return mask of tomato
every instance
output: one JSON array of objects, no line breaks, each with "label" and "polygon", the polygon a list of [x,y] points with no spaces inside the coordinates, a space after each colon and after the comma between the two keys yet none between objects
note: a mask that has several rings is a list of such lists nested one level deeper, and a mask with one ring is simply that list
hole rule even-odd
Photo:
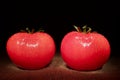
[{"label": "tomato", "polygon": [[[63,59],[69,68],[70,67],[71,69],[78,70],[84,70],[82,71],[91,70],[96,70],[102,67],[108,60],[110,56],[110,52],[111,48],[110,49],[110,44],[107,38],[101,34],[96,32],[92,32],[88,31],[87,33],[87,28],[86,26],[82,27],[85,29],[84,32],[81,32],[78,27],[74,27],[78,30],[76,31],[72,31],[67,33],[63,38],[61,42],[61,46],[60,48],[61,54]],[[91,30],[91,28],[88,29]]]},{"label": "tomato", "polygon": [[20,32],[16,33],[9,38],[6,45],[6,48],[8,55],[14,64],[20,68],[25,69],[40,69],[48,65],[51,61],[54,56],[56,48],[55,45],[53,38],[47,33],[43,32],[28,33],[26,32]]}]

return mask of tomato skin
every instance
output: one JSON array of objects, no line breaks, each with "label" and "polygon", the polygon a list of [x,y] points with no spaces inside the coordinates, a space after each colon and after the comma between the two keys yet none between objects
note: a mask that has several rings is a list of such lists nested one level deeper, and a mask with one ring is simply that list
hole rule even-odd
[{"label": "tomato skin", "polygon": [[26,69],[40,69],[48,65],[51,61],[54,56],[56,48],[55,45],[53,38],[48,34],[43,32],[38,32],[30,34],[31,33],[25,33],[19,32],[21,33],[17,33],[11,36],[8,40],[6,46],[7,52],[10,58],[15,65],[21,68]]},{"label": "tomato skin", "polygon": [[74,31],[67,33],[63,38],[61,44],[61,49],[60,47],[61,54],[63,59],[67,65],[68,66],[73,69],[78,70],[95,70],[101,68],[108,60],[110,56],[110,45],[107,39],[102,35],[98,33],[86,33]]}]

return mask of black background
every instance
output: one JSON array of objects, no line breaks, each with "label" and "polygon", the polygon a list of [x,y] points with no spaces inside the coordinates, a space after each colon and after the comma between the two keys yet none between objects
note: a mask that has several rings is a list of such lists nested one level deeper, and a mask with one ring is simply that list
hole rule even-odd
[{"label": "black background", "polygon": [[46,32],[50,34],[54,39],[57,47],[57,50],[59,50],[60,44],[62,39],[65,34],[73,30],[75,30],[73,26],[74,25],[82,27],[82,26],[87,25],[92,28],[93,31],[96,31],[102,34],[109,40],[111,47],[111,55],[116,56],[116,57],[119,56],[119,49],[118,51],[119,45],[119,39],[118,41],[119,35],[118,36],[119,28],[119,8],[117,4],[117,2],[110,1],[108,2],[92,2],[94,3],[87,2],[79,3],[69,2],[34,2],[30,1],[28,2],[3,2],[5,3],[1,5],[0,24],[0,48],[1,52],[0,54],[2,54],[2,51],[6,51],[6,43],[8,38],[13,34],[20,31],[21,29],[25,29],[27,27],[36,29],[36,30],[42,27],[45,31]]}]

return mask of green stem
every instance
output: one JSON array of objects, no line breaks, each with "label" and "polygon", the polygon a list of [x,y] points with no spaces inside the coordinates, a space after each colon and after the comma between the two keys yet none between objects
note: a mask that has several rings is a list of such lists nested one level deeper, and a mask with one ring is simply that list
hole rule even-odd
[{"label": "green stem", "polygon": [[82,27],[84,33],[88,33],[91,32],[92,29],[90,27],[86,27],[88,26],[86,25]]},{"label": "green stem", "polygon": [[88,33],[92,31],[92,30],[89,26],[87,32]]},{"label": "green stem", "polygon": [[31,33],[30,29],[27,27],[26,26],[26,31],[29,33]]},{"label": "green stem", "polygon": [[82,28],[82,30],[80,29],[81,28],[74,25],[74,27],[78,32],[82,32],[87,33],[91,32],[92,29],[89,27],[86,26],[88,25],[84,25]]},{"label": "green stem", "polygon": [[84,33],[88,32],[87,31],[87,26],[86,25],[82,27]]},{"label": "green stem", "polygon": [[39,32],[43,32],[45,31],[41,28],[37,31]]},{"label": "green stem", "polygon": [[[23,32],[34,33],[35,31],[35,29],[30,30],[27,26],[25,30],[21,30],[21,32]],[[45,31],[41,28],[36,32],[43,32]]]},{"label": "green stem", "polygon": [[81,32],[81,31],[80,27],[74,26],[76,25],[73,25],[75,29],[79,32]]}]

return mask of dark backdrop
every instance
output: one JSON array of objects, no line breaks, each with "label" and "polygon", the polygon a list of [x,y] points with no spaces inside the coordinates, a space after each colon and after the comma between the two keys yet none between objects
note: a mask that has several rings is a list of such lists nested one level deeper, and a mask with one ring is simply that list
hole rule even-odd
[{"label": "dark backdrop", "polygon": [[118,32],[119,32],[118,28],[119,28],[118,22],[119,16],[119,10],[117,4],[112,3],[114,2],[107,3],[109,2],[102,3],[104,2],[96,2],[92,4],[81,3],[77,4],[70,4],[66,3],[63,5],[60,3],[54,4],[54,5],[49,3],[49,5],[45,3],[46,4],[38,4],[40,3],[35,4],[31,2],[31,4],[27,3],[21,3],[17,2],[13,4],[9,4],[9,2],[7,3],[4,4],[6,5],[2,5],[1,9],[2,7],[0,18],[0,44],[1,52],[4,51],[6,51],[6,42],[9,37],[13,34],[20,31],[21,29],[25,29],[27,27],[36,29],[36,30],[40,28],[41,27],[54,38],[57,48],[57,50],[59,50],[60,44],[63,37],[66,33],[71,31],[74,30],[75,30],[73,26],[73,25],[80,26],[87,25],[92,28],[92,30],[96,31],[102,34],[107,37],[109,41],[111,46],[111,50],[112,50],[111,54],[115,56],[119,56],[118,48],[119,48]]}]

